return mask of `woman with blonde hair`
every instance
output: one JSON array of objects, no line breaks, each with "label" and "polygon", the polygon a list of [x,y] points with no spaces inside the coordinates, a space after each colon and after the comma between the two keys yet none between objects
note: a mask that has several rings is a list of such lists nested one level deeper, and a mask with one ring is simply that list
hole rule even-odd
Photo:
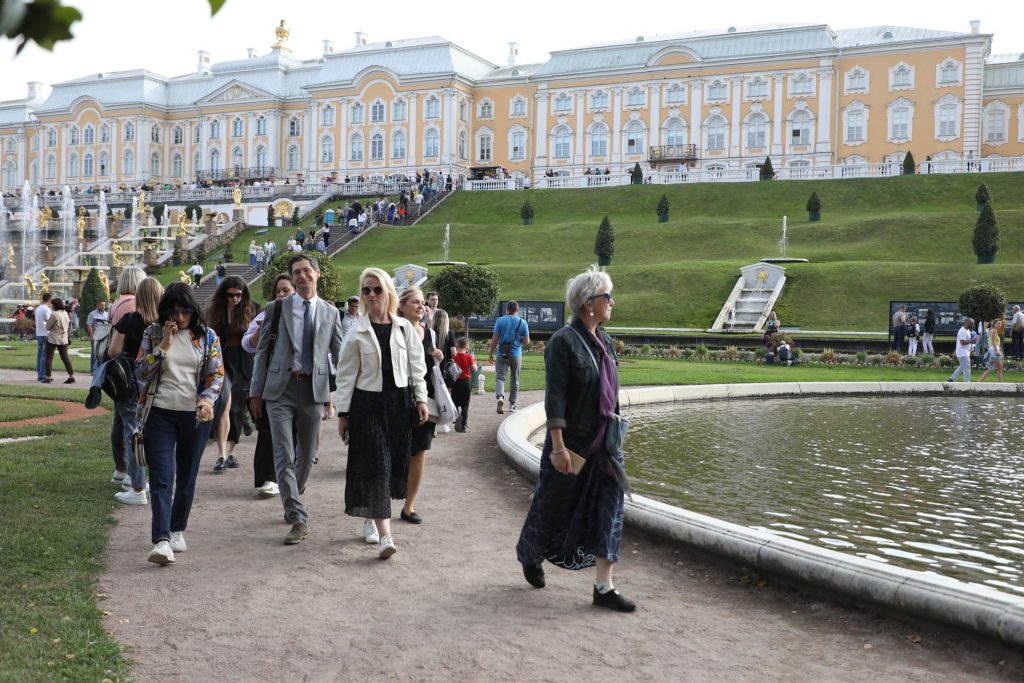
[{"label": "woman with blonde hair", "polygon": [[[398,314],[412,324],[417,336],[417,341],[422,345],[425,368],[423,376],[429,398],[434,398],[434,387],[431,380],[432,368],[443,359],[443,354],[436,344],[432,328],[425,329],[421,322],[426,311],[426,302],[422,291],[418,286],[410,285],[404,289],[399,298]],[[400,516],[401,520],[414,524],[422,524],[422,518],[415,510],[415,504],[422,481],[425,468],[425,451],[430,450],[435,433],[436,424],[428,421],[416,427],[413,432],[408,471],[408,494]],[[447,314],[444,314],[444,326],[447,334]],[[443,311],[438,311],[434,314],[435,322]]]},{"label": "woman with blonde hair", "polygon": [[[118,279],[117,290],[117,297],[109,309],[109,324],[115,327],[122,317],[136,311],[136,292],[138,287],[146,277],[144,269],[136,266],[130,266],[123,269]],[[112,483],[123,485],[128,469],[123,437],[125,429],[122,419],[116,410],[112,418],[111,441],[112,454],[115,464],[115,471],[112,477]],[[104,362],[106,358],[97,358],[98,363]]]},{"label": "woman with blonde hair", "polygon": [[412,323],[397,315],[398,297],[391,277],[381,269],[367,267],[360,276],[360,315],[344,340],[340,354],[335,398],[339,436],[348,446],[345,504],[346,515],[364,518],[363,536],[366,543],[378,543],[379,558],[387,559],[397,551],[390,529],[391,499],[406,498],[408,464],[413,428],[427,422],[427,390],[421,340]]},{"label": "woman with blonde hair", "polygon": [[633,612],[637,605],[614,589],[611,572],[619,557],[624,515],[624,495],[628,490],[621,442],[625,433],[618,412],[618,377],[614,343],[601,326],[610,319],[614,303],[611,278],[595,266],[568,281],[566,298],[573,318],[571,324],[552,335],[545,349],[545,403],[547,434],[542,452],[540,472],[534,495],[516,550],[527,583],[539,589],[545,587],[544,560],[565,569],[578,570],[597,565],[593,594],[593,605],[623,612]]},{"label": "woman with blonde hair", "polygon": [[983,383],[992,371],[997,371],[997,382],[1003,382],[1003,361],[1004,353],[1002,341],[1002,335],[1005,323],[1002,319],[998,319],[991,322],[989,326],[989,344],[984,356],[986,364],[986,368],[978,381]]}]

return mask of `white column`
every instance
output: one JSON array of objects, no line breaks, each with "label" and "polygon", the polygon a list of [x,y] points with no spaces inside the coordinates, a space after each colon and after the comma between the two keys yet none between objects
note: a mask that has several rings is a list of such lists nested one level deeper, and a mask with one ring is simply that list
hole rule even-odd
[{"label": "white column", "polygon": [[306,179],[308,183],[315,180],[314,175],[319,166],[319,156],[318,152],[319,140],[319,104],[315,101],[310,101],[304,113],[305,123],[302,133],[305,144],[307,160],[307,174]]},{"label": "white column", "polygon": [[584,135],[584,114],[586,102],[585,99],[586,91],[580,90],[575,93],[576,97],[576,140],[574,158],[574,164],[578,166],[582,164],[585,156]]},{"label": "white column", "polygon": [[224,116],[221,122],[221,170],[225,170],[231,167],[230,128],[230,116]]},{"label": "white column", "polygon": [[783,111],[784,86],[786,78],[786,74],[775,74],[773,77],[775,86],[774,91],[774,119],[772,123],[772,147],[771,154],[777,156],[783,154],[783,142],[782,137],[784,129]]},{"label": "white column", "polygon": [[202,125],[200,137],[200,170],[209,170],[209,138],[210,128],[213,119],[204,117],[199,120]]},{"label": "white column", "polygon": [[148,164],[146,157],[145,151],[148,147],[148,141],[144,137],[149,133],[144,124],[145,118],[140,116],[136,118],[135,131],[136,135],[135,142],[136,149],[135,156],[135,168],[134,179],[139,180],[143,178],[143,174],[144,164]]},{"label": "white column", "polygon": [[246,141],[247,155],[244,162],[247,167],[251,167],[255,166],[255,132],[256,118],[259,112],[250,112],[248,116],[243,119],[246,127]]},{"label": "white column", "polygon": [[818,107],[817,120],[815,124],[817,132],[817,142],[815,151],[819,153],[827,153],[831,151],[831,147],[829,135],[831,130],[832,74],[831,69],[820,69],[818,73]]},{"label": "white column", "polygon": [[650,117],[649,126],[650,126],[648,147],[652,147],[660,145],[660,101],[661,85],[655,85],[648,88],[649,106]]},{"label": "white column", "polygon": [[346,175],[349,165],[349,157],[347,149],[349,140],[348,123],[348,119],[350,100],[346,98],[341,98],[338,103],[338,115],[339,127],[338,152],[339,156],[337,165],[342,175]]},{"label": "white column", "polygon": [[181,180],[183,184],[189,184],[194,177],[194,170],[192,161],[193,151],[194,121],[190,120],[183,123],[182,167],[182,176]]},{"label": "white column", "polygon": [[59,186],[67,181],[67,175],[66,175],[68,159],[68,124],[64,123],[58,127],[60,138],[60,148],[61,154],[57,166],[57,174],[56,181]]},{"label": "white column", "polygon": [[612,97],[612,107],[613,123],[609,141],[610,147],[609,151],[613,163],[621,163],[622,159],[621,149],[622,121],[622,101],[623,87],[611,87]]},{"label": "white column", "polygon": [[162,141],[161,168],[161,179],[166,182],[170,178],[171,172],[171,152],[172,148],[174,124],[164,125],[161,141]]},{"label": "white column", "polygon": [[549,97],[547,92],[539,92],[535,98],[535,123],[534,128],[536,132],[536,140],[535,165],[547,165],[547,157],[546,146],[548,135],[548,101]]},{"label": "white column", "polygon": [[742,77],[733,77],[731,80],[732,89],[731,106],[731,115],[730,119],[731,125],[729,153],[730,157],[735,157],[739,156],[741,148],[740,131],[740,126],[742,115]]},{"label": "white column", "polygon": [[407,117],[408,121],[407,146],[407,154],[406,161],[407,165],[415,169],[419,164],[419,160],[417,157],[417,145],[418,135],[417,124],[418,120],[417,115],[417,93],[409,93],[407,97]]},{"label": "white column", "polygon": [[25,180],[29,179],[29,175],[27,159],[27,149],[26,134],[24,128],[18,130],[17,137],[17,162],[19,175],[16,177],[17,183],[16,187],[21,188]]},{"label": "white column", "polygon": [[443,162],[447,162],[449,169],[457,160],[457,135],[456,131],[457,111],[456,93],[454,89],[448,88],[444,93],[442,114],[443,118],[443,126],[444,136],[442,141],[444,152],[444,157]]},{"label": "white column", "polygon": [[110,167],[109,171],[111,180],[111,187],[112,191],[117,191],[121,180],[120,173],[121,166],[120,161],[120,137],[121,133],[118,119],[114,119],[110,121]]},{"label": "white column", "polygon": [[698,157],[700,154],[702,123],[703,122],[702,111],[703,80],[697,79],[690,83],[690,91],[689,91],[691,110],[690,111],[690,143],[696,145]]},{"label": "white column", "polygon": [[266,112],[267,124],[267,135],[268,139],[267,150],[267,165],[274,168],[275,178],[282,178],[286,176],[287,172],[283,167],[280,146],[280,135],[281,117],[279,111],[274,110]]},{"label": "white column", "polygon": [[982,134],[982,111],[984,91],[984,60],[985,54],[983,42],[976,41],[965,45],[963,118],[962,123],[962,154],[965,158],[968,152],[973,152],[975,158],[981,158]]}]

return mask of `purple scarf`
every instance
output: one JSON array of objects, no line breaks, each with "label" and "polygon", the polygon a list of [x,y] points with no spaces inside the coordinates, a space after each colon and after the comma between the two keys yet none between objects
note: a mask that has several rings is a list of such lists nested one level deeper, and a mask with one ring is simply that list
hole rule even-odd
[{"label": "purple scarf", "polygon": [[583,455],[588,459],[595,455],[597,459],[596,465],[608,476],[613,479],[621,490],[628,495],[630,490],[627,476],[617,453],[608,452],[605,441],[611,421],[619,419],[616,411],[618,388],[618,379],[617,368],[614,357],[609,353],[602,339],[594,332],[589,335],[596,342],[599,350],[600,362],[595,359],[584,337],[572,327],[586,347],[599,372],[600,391],[599,398],[599,412],[602,417],[594,439]]}]

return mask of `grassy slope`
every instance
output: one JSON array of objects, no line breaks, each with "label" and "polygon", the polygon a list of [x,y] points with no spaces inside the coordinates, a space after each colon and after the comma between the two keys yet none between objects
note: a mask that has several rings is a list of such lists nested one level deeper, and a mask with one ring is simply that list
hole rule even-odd
[{"label": "grassy slope", "polygon": [[[416,228],[383,228],[337,258],[346,289],[353,288],[360,269],[370,264],[392,269],[402,265],[440,259],[445,224],[452,224],[451,258],[488,266],[500,275],[503,297],[561,300],[565,280],[594,261],[593,240],[602,215],[609,214],[616,229],[616,255],[609,271],[615,281],[618,304],[613,324],[709,327],[734,284],[740,267],[777,254],[783,214],[789,216],[787,255],[808,258],[812,263],[787,266],[789,281],[781,307],[785,324],[812,329],[884,330],[889,298],[955,300],[963,288],[984,281],[1003,287],[1012,298],[1023,298],[1014,277],[1024,256],[1024,174],[974,174],[872,179],[670,186],[637,186],[605,189],[532,191],[529,195],[537,211],[533,226],[521,226],[517,211],[528,194],[521,192],[457,193]],[[1002,247],[995,266],[976,266],[969,239],[976,219],[974,192],[983,180],[992,190],[1002,235]],[[813,189],[823,202],[823,221],[807,223],[804,204]],[[653,211],[662,192],[668,195],[672,208],[670,222],[658,225]]]}]

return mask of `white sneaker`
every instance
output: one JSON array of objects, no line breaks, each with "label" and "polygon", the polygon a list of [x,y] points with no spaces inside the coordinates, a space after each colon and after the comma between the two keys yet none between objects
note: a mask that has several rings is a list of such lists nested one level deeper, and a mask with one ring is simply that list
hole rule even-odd
[{"label": "white sneaker", "polygon": [[131,489],[132,485],[131,476],[127,474],[123,478],[121,482],[122,490],[126,490]]},{"label": "white sneaker", "polygon": [[150,562],[161,565],[164,565],[175,562],[175,558],[174,553],[168,541],[162,540],[156,544],[149,554],[147,559]]},{"label": "white sneaker", "polygon": [[448,433],[452,430],[451,429],[449,425],[441,425],[439,429],[441,433]]},{"label": "white sneaker", "polygon": [[128,474],[119,471],[115,469],[112,475],[111,483],[120,484],[124,481]]},{"label": "white sneaker", "polygon": [[171,532],[170,546],[171,550],[176,553],[187,551],[187,544],[186,544],[183,532]]},{"label": "white sneaker", "polygon": [[[122,484],[121,489],[122,492],[134,490],[131,484]],[[147,492],[150,491],[150,485],[148,481],[143,489]],[[128,477],[125,478],[128,479]]]},{"label": "white sneaker", "polygon": [[146,491],[137,492],[133,490],[129,490],[115,493],[115,499],[122,504],[131,505],[146,505],[148,501],[147,498]]},{"label": "white sneaker", "polygon": [[380,539],[379,546],[379,557],[382,559],[388,559],[398,551],[390,535],[387,535]]},{"label": "white sneaker", "polygon": [[497,414],[504,414],[504,398],[500,397],[497,400]]},{"label": "white sneaker", "polygon": [[380,540],[378,531],[375,522],[369,519],[364,520],[363,533],[364,541],[369,544],[376,544]]},{"label": "white sneaker", "polygon": [[264,499],[273,498],[279,496],[279,490],[278,486],[275,482],[267,481],[257,488],[257,496]]}]

